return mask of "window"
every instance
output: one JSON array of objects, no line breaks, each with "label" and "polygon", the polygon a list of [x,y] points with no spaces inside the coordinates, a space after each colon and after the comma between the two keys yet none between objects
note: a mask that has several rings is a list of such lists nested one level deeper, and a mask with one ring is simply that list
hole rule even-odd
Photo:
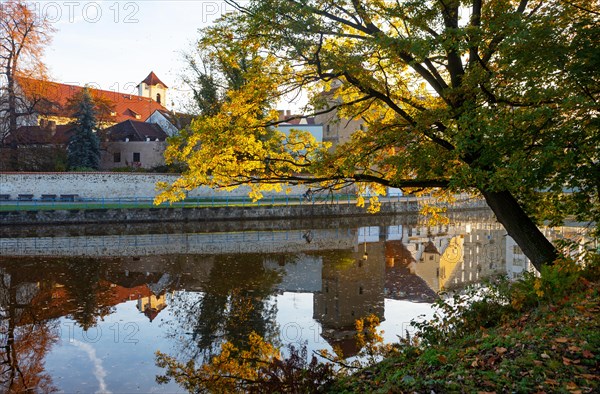
[{"label": "window", "polygon": [[160,104],[161,104],[161,95],[158,93],[157,92],[156,99],[157,103]]},{"label": "window", "polygon": [[140,153],[136,152],[134,152],[133,155],[133,162],[138,162],[142,161],[140,159]]},{"label": "window", "polygon": [[326,133],[329,134],[331,130],[330,129],[330,125],[327,125],[326,128]]},{"label": "window", "polygon": [[114,160],[114,163],[120,163],[121,161],[121,152],[114,152],[113,156]]}]

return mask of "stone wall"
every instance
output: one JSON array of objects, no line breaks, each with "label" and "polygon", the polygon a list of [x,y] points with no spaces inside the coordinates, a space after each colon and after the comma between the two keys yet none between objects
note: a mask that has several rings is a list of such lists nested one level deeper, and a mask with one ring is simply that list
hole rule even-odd
[{"label": "stone wall", "polygon": [[[109,223],[166,222],[234,221],[243,220],[265,220],[324,217],[365,216],[373,215],[367,213],[365,208],[358,207],[353,204],[305,204],[303,205],[244,207],[169,208],[113,209],[61,210],[46,210],[10,211],[0,212],[0,225],[80,224],[85,223]],[[407,198],[403,201],[382,204],[381,210],[377,215],[392,215],[402,213],[415,213],[419,209],[417,200]]]},{"label": "stone wall", "polygon": [[307,242],[307,230],[301,230],[212,233],[151,234],[129,235],[83,236],[31,238],[0,238],[0,256],[83,256],[106,257],[129,256],[146,256],[176,254],[199,254],[278,253],[296,253],[325,250],[340,250],[353,248],[357,244],[356,231],[333,229],[310,229],[311,242]]},{"label": "stone wall", "polygon": [[[172,183],[178,178],[177,174],[120,173],[106,173],[102,172],[80,173],[20,173],[0,173],[0,194],[9,194],[11,199],[17,199],[19,194],[33,194],[35,199],[39,199],[42,194],[76,194],[83,198],[123,198],[136,197],[140,198],[153,197],[157,194],[155,188],[156,182],[165,182]],[[199,188],[188,193],[189,197],[209,197],[223,195],[225,193],[208,188]],[[227,194],[230,196],[247,196],[249,189],[245,187],[241,187]],[[304,188],[292,187],[292,194],[300,195],[304,193]],[[267,197],[273,194],[265,193]]]}]

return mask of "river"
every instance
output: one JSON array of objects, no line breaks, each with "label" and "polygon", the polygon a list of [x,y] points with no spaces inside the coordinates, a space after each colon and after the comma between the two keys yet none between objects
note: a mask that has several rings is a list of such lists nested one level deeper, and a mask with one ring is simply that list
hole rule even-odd
[{"label": "river", "polygon": [[[359,352],[353,337],[355,319],[373,314],[379,317],[386,341],[391,342],[411,329],[410,320],[431,316],[431,304],[440,290],[458,288],[498,273],[514,278],[531,269],[525,256],[488,210],[451,213],[448,225],[429,226],[415,215],[311,220],[132,225],[23,227],[0,228],[0,358],[5,364],[0,377],[3,390],[19,392],[28,388],[38,392],[181,392],[177,385],[157,385],[155,377],[164,372],[154,364],[156,350],[186,361],[192,358],[200,362],[217,353],[223,341],[243,342],[253,330],[275,345],[306,344],[309,350],[340,348],[346,358]],[[549,238],[581,238],[583,229],[576,225],[544,230]]]}]

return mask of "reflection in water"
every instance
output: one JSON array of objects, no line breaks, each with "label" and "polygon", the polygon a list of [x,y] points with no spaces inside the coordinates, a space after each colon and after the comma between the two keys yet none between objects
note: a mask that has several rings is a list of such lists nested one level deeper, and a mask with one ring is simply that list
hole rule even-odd
[{"label": "reflection in water", "polygon": [[56,390],[51,377],[45,372],[44,359],[51,346],[57,341],[55,326],[56,322],[51,319],[38,319],[37,313],[31,306],[40,295],[39,289],[34,283],[20,281],[21,277],[17,271],[16,275],[2,275],[0,282],[0,303],[1,307],[0,328],[0,338],[2,346],[0,352],[1,367],[0,388],[5,392],[24,392],[30,390],[42,392],[52,392]]},{"label": "reflection in water", "polygon": [[339,351],[345,357],[354,356],[359,350],[354,337],[355,333],[355,320],[373,314],[384,321],[384,299],[385,269],[383,247],[383,243],[377,243],[366,245],[366,249],[325,255],[322,273],[322,289],[314,295],[314,318],[322,325],[322,335],[340,356]]},{"label": "reflection in water", "polygon": [[210,269],[200,282],[196,282],[194,288],[187,287],[185,291],[178,291],[171,300],[172,313],[175,317],[169,334],[175,338],[183,331],[191,334],[178,344],[181,352],[191,358],[212,356],[224,341],[232,342],[238,349],[246,349],[248,334],[254,332],[272,343],[278,343],[278,332],[275,316],[278,308],[271,298],[275,285],[281,280],[278,271],[265,269],[265,257],[258,255],[240,255],[228,256],[211,256],[210,261]]},{"label": "reflection in water", "polygon": [[[26,251],[34,255],[71,255],[106,245],[108,235],[92,235],[86,242],[82,237],[32,238],[2,238],[0,242],[3,254],[0,258],[1,391],[19,392],[31,389],[40,392],[90,390],[90,386],[77,386],[81,379],[104,390],[152,390],[157,370],[153,364],[154,352],[158,350],[177,355],[183,361],[194,359],[201,361],[218,352],[221,343],[230,342],[240,349],[246,348],[248,335],[253,331],[274,345],[309,339],[311,349],[327,347],[338,350],[347,358],[359,352],[353,337],[355,319],[373,314],[383,321],[393,305],[431,302],[440,290],[454,288],[498,272],[514,278],[530,267],[517,246],[488,213],[475,220],[459,220],[450,225],[430,227],[402,222],[358,228],[322,228],[250,231],[241,233],[195,233],[170,235],[169,239],[190,253],[164,254],[143,252],[131,257],[128,252],[142,250],[150,238],[165,243],[166,238],[156,234],[118,236],[120,242],[105,247],[105,258],[59,257],[26,257]],[[545,229],[551,239],[565,234],[581,238],[580,228]],[[90,367],[80,363],[61,365],[56,360],[70,359],[74,352],[85,353]],[[146,386],[126,386],[128,378],[126,370],[144,377]],[[311,321],[318,327],[316,338],[310,339],[305,334]],[[303,336],[290,334],[291,322],[304,330]],[[5,257],[10,249],[16,257]],[[402,300],[405,304],[393,303],[389,300]],[[227,253],[211,252],[224,249]]]}]

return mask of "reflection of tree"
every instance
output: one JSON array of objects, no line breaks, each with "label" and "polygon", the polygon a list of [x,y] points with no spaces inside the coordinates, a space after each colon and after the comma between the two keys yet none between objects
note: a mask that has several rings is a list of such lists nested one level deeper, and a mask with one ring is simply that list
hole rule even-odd
[{"label": "reflection of tree", "polygon": [[44,359],[51,347],[58,339],[57,320],[50,320],[41,322],[37,321],[38,311],[29,303],[40,289],[35,284],[20,281],[18,277],[3,272],[0,276],[0,340],[2,345],[0,349],[0,391],[17,393],[33,391],[46,393],[57,391],[53,384],[50,376],[45,372]]},{"label": "reflection of tree", "polygon": [[265,269],[263,265],[264,256],[256,255],[245,255],[243,256],[217,256],[203,288],[205,294],[197,295],[186,293],[179,293],[173,298],[172,309],[181,327],[176,329],[176,332],[191,332],[190,343],[181,343],[182,348],[192,352],[188,356],[195,358],[199,355],[208,356],[213,355],[224,341],[228,341],[241,349],[246,349],[249,333],[254,332],[270,343],[276,343],[278,339],[278,332],[275,320],[276,304],[269,298],[280,279],[278,272]]},{"label": "reflection of tree", "polygon": [[66,260],[64,268],[64,284],[70,296],[75,307],[72,312],[73,319],[85,330],[95,326],[97,319],[105,316],[112,312],[112,296],[110,283],[104,280],[105,267],[103,263],[97,260],[89,260],[85,261],[75,260]]}]

